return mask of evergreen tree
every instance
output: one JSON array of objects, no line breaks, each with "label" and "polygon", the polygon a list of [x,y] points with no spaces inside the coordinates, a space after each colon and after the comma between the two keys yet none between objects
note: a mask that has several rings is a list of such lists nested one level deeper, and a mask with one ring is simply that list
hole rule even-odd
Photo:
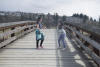
[{"label": "evergreen tree", "polygon": [[100,23],[100,16],[99,18],[99,25]]},{"label": "evergreen tree", "polygon": [[95,22],[96,22],[96,19],[92,20]]},{"label": "evergreen tree", "polygon": [[91,16],[90,21],[93,22],[93,18]]},{"label": "evergreen tree", "polygon": [[85,17],[84,16],[82,13],[78,16],[81,18]]},{"label": "evergreen tree", "polygon": [[54,21],[54,25],[57,25],[58,23],[59,17],[58,13],[55,13],[53,17]]},{"label": "evergreen tree", "polygon": [[83,22],[87,23],[85,22],[90,18],[86,15],[84,15],[83,20]]},{"label": "evergreen tree", "polygon": [[66,16],[64,16],[66,15],[62,16],[62,21],[66,21]]}]

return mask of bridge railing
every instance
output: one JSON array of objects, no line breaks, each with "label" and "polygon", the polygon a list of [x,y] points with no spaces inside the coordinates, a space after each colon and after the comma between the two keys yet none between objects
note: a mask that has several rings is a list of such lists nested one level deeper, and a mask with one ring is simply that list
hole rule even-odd
[{"label": "bridge railing", "polygon": [[18,22],[4,23],[0,24],[0,48],[1,48],[12,42],[17,39],[26,34],[34,30],[35,28],[35,21],[20,21],[22,22]]},{"label": "bridge railing", "polygon": [[72,36],[75,41],[76,43],[77,41],[77,46],[87,53],[93,60],[98,66],[99,67],[100,67],[100,32],[99,34],[100,30],[95,29],[97,28],[93,28],[89,25],[76,23],[70,23],[66,22],[65,24],[66,30],[69,34],[69,35],[72,39]]}]

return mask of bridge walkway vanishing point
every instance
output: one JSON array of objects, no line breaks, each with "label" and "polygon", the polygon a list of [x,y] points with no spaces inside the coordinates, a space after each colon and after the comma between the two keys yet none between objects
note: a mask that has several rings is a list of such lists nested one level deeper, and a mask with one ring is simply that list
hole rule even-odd
[{"label": "bridge walkway vanishing point", "polygon": [[65,50],[59,49],[57,49],[57,30],[55,29],[43,29],[42,31],[44,32],[45,36],[45,40],[43,44],[44,48],[36,49],[36,43],[35,36],[35,32],[32,32],[17,40],[12,43],[1,49],[0,50],[0,67],[91,67],[88,61],[88,59],[84,58],[81,52],[74,47],[74,46],[68,38],[66,37],[67,48]]}]

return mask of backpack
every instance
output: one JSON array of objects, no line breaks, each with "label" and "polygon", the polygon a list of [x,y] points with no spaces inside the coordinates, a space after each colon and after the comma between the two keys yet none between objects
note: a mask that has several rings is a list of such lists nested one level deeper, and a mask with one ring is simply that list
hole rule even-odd
[{"label": "backpack", "polygon": [[36,29],[36,33],[35,31],[36,35],[36,40],[43,40],[44,38],[43,32],[42,34],[39,29]]}]

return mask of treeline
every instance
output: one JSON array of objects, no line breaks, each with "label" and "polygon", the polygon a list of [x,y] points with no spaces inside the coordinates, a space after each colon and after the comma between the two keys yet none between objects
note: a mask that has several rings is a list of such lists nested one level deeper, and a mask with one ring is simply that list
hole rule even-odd
[{"label": "treeline", "polygon": [[91,24],[91,25],[96,27],[100,27],[100,16],[98,20],[94,19],[93,18],[88,16],[81,13],[81,14],[76,13],[72,15],[72,17],[76,17],[82,19],[83,21],[82,22],[87,24]]},{"label": "treeline", "polygon": [[81,14],[76,13],[72,15],[72,17],[76,17],[84,20],[82,21],[85,22],[99,22],[95,20],[97,19],[93,19],[93,18],[81,13]]},{"label": "treeline", "polygon": [[[42,16],[43,18],[43,24],[47,26],[48,27],[54,26],[54,28],[57,24],[60,18],[61,20],[62,18],[62,16],[60,16],[56,13],[53,15],[49,14],[51,13],[46,14],[40,13],[32,13],[18,12],[8,12],[0,11],[0,23],[6,23],[11,22],[24,21],[29,21],[27,20],[32,21],[36,21],[39,16]],[[66,17],[63,18],[66,19]]]},{"label": "treeline", "polygon": [[70,16],[63,15],[65,16],[61,16],[57,13],[54,13],[53,15],[49,13],[48,14],[38,13],[32,13],[18,12],[10,12],[0,11],[0,23],[16,22],[21,21],[29,21],[27,20],[32,21],[36,21],[39,16],[42,16],[43,18],[43,24],[47,26],[45,27],[49,27],[47,28],[58,26],[56,25],[60,22],[58,21],[61,20],[64,22],[65,21],[66,22],[70,22],[85,23],[91,23],[93,25],[97,25],[99,24],[94,22],[100,22],[100,18],[99,21],[97,21],[91,17],[88,16],[81,13],[81,14],[76,13],[69,17]]},{"label": "treeline", "polygon": [[36,20],[36,18],[38,15],[39,14],[31,13],[19,12],[8,12],[0,11],[0,23],[5,23],[10,22],[21,21],[32,20]]}]

